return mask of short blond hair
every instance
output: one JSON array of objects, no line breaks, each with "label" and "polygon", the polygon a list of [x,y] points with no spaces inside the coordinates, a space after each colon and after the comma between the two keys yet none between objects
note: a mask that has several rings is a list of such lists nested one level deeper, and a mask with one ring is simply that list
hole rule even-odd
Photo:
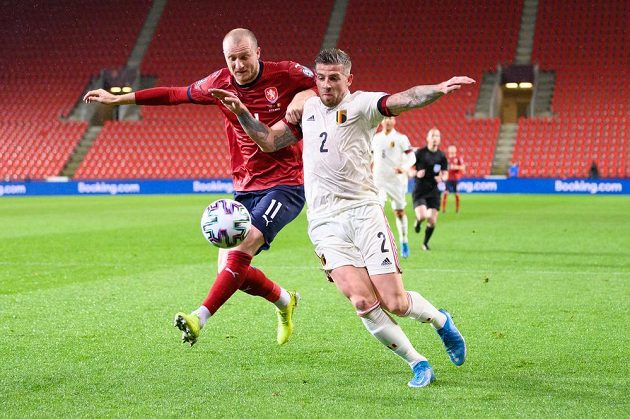
[{"label": "short blond hair", "polygon": [[236,43],[244,39],[249,39],[251,43],[252,48],[255,49],[258,47],[257,39],[252,31],[248,29],[242,28],[235,28],[229,32],[225,35],[223,40],[223,44],[229,40]]}]

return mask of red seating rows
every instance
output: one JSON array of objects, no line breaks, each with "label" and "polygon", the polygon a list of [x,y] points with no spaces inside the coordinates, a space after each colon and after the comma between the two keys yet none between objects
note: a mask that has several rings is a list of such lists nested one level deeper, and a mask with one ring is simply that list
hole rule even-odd
[{"label": "red seating rows", "polygon": [[0,5],[0,38],[3,42],[0,64],[0,106],[3,110],[0,117],[0,176],[16,180],[27,178],[41,178],[58,175],[87,127],[86,123],[62,122],[59,118],[68,116],[90,79],[104,68],[124,65],[136,39],[149,7],[150,0],[135,1],[123,4],[115,0],[65,0],[61,2],[5,2]]},{"label": "red seating rows", "polygon": [[69,122],[32,120],[24,122],[8,121],[0,121],[0,179],[9,180],[40,179],[59,174],[63,168],[81,135],[88,125],[84,122]]},{"label": "red seating rows", "polygon": [[592,161],[596,161],[603,177],[630,177],[628,142],[629,135],[628,126],[630,95],[630,39],[627,35],[630,6],[628,2],[612,0],[593,2],[568,2],[561,0],[547,0],[539,3],[533,60],[540,63],[541,69],[556,71],[556,81],[552,103],[552,111],[558,116],[551,119],[534,120],[520,119],[514,158],[519,161],[524,176],[586,176]]},{"label": "red seating rows", "polygon": [[597,163],[601,176],[613,178],[628,177],[630,173],[627,150],[630,145],[630,119],[626,117],[588,118],[576,117],[572,118],[557,118],[523,119],[519,121],[518,146],[515,150],[513,158],[520,166],[520,175],[527,177],[584,177],[588,175],[588,170],[593,160]]}]

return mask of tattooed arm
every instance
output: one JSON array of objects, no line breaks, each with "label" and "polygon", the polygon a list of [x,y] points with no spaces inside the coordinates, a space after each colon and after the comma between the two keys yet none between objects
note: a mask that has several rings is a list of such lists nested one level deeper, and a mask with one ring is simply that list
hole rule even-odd
[{"label": "tattooed arm", "polygon": [[405,91],[391,95],[387,100],[386,105],[388,109],[392,114],[396,115],[409,110],[425,106],[435,101],[441,97],[451,92],[460,88],[464,85],[475,83],[473,79],[463,76],[458,77],[454,77],[449,80],[436,85],[421,85],[413,87]]},{"label": "tattooed arm", "polygon": [[236,115],[242,127],[249,136],[260,148],[263,152],[273,152],[292,144],[298,141],[299,139],[295,132],[288,124],[283,121],[279,121],[271,127],[269,127],[253,117],[249,111],[235,95],[227,91],[219,89],[211,89],[210,93]]}]

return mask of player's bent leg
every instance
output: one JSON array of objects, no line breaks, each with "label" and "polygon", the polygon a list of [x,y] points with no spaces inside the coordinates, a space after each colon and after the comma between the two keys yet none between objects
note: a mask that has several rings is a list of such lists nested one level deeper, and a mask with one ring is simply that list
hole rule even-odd
[{"label": "player's bent leg", "polygon": [[183,313],[184,312],[176,313],[174,320],[174,326],[178,328],[182,333],[182,343],[189,343],[191,347],[196,343],[200,333],[201,329],[200,319],[196,313],[187,314]]},{"label": "player's bent leg", "polygon": [[401,274],[397,272],[395,273],[390,273],[370,275],[370,279],[373,284],[382,307],[389,312],[398,316],[404,316],[409,310],[409,306],[410,302],[407,293],[404,288]]},{"label": "player's bent leg", "polygon": [[426,387],[427,386],[434,382],[436,378],[432,368],[428,361],[421,361],[414,365],[412,369],[413,375],[412,379],[408,382],[408,386],[414,388]]},{"label": "player's bent leg", "polygon": [[467,354],[467,349],[464,338],[455,325],[449,313],[444,309],[438,310],[445,315],[447,319],[443,327],[439,329],[436,329],[438,334],[442,340],[448,355],[452,362],[457,366],[461,366],[465,361]]},{"label": "player's bent leg", "polygon": [[277,341],[278,345],[283,345],[288,341],[293,332],[294,327],[293,320],[293,315],[300,299],[299,293],[295,291],[289,291],[290,300],[284,309],[276,308],[277,319],[278,323],[277,330]]}]

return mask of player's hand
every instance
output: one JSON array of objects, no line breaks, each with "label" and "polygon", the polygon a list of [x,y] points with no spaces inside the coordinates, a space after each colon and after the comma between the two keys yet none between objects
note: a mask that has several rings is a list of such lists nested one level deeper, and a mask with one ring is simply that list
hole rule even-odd
[{"label": "player's hand", "polygon": [[237,115],[241,114],[248,111],[244,104],[240,100],[236,95],[231,92],[225,90],[219,89],[209,89],[208,92],[217,99],[225,106],[230,110]]},{"label": "player's hand", "polygon": [[103,89],[99,89],[95,90],[91,90],[84,95],[83,100],[86,103],[96,102],[106,104],[113,104],[116,102],[117,96],[110,93]]},{"label": "player's hand", "polygon": [[290,123],[294,125],[298,125],[301,121],[303,110],[303,106],[301,107],[293,107],[293,102],[292,102],[287,109],[285,116],[285,119]]},{"label": "player's hand", "polygon": [[418,178],[423,178],[425,175],[425,169],[422,169],[417,171],[416,176]]},{"label": "player's hand", "polygon": [[439,89],[442,93],[447,94],[455,90],[460,89],[464,85],[474,84],[476,81],[473,79],[466,76],[457,76],[453,77],[447,81],[443,82],[439,84]]}]

